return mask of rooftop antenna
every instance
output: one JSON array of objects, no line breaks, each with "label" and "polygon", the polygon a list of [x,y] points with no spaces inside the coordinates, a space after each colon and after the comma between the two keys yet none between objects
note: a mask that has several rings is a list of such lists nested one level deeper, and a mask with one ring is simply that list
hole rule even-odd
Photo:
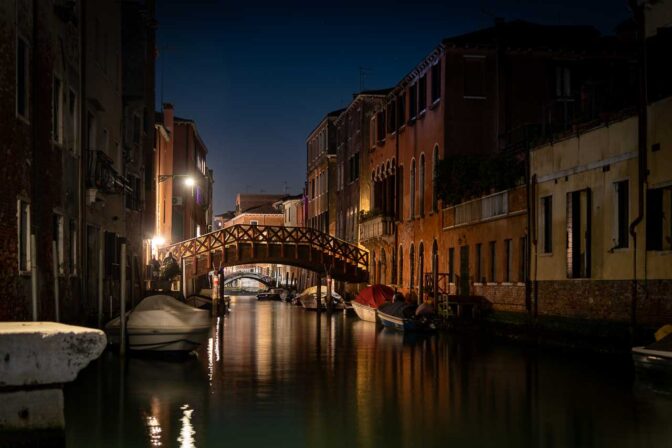
[{"label": "rooftop antenna", "polygon": [[365,80],[367,75],[373,72],[371,71],[374,71],[370,69],[362,66],[359,66],[359,90],[360,92],[364,90]]}]

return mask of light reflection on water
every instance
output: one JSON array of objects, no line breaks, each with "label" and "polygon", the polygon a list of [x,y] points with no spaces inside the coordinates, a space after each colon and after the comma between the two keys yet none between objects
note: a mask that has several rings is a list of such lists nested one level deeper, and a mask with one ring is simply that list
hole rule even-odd
[{"label": "light reflection on water", "polygon": [[[129,357],[123,369],[117,357],[109,353],[82,373],[76,382],[66,387],[65,396],[68,446],[181,447],[247,446],[384,447],[407,446],[533,446],[666,446],[672,438],[672,399],[634,389],[629,361],[536,351],[509,345],[441,334],[434,336],[403,334],[338,314],[330,318],[279,303],[240,298],[234,300],[231,314],[213,321],[212,336],[196,357],[185,360],[163,360]],[[91,396],[101,397],[92,404]],[[85,411],[95,405],[96,412]]]}]

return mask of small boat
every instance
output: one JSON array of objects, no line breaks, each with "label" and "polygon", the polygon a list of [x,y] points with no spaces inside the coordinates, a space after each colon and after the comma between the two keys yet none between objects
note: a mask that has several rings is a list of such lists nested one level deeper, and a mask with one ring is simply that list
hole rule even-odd
[{"label": "small boat", "polygon": [[[317,286],[307,288],[299,297],[299,300],[304,309],[309,310],[318,310],[317,293]],[[341,296],[333,291],[331,293],[333,309],[337,310],[341,310],[345,308],[345,304]],[[326,292],[327,294],[326,286],[322,286],[321,289],[320,308],[326,308]]]},{"label": "small boat", "polygon": [[654,371],[658,371],[663,372],[672,377],[672,326],[666,325],[657,332],[657,341],[645,346],[634,347],[632,350],[633,361],[637,370],[641,372]]},{"label": "small boat", "polygon": [[[132,311],[127,314],[127,322],[126,326],[129,350],[146,351],[162,351],[187,352],[193,350],[206,340],[210,330],[210,312],[193,307],[166,295],[153,295],[142,300]],[[110,343],[119,344],[120,322],[120,316],[107,323],[105,327]]]},{"label": "small boat", "polygon": [[416,305],[403,302],[396,302],[394,303],[385,303],[378,307],[377,312],[377,316],[383,326],[392,328],[403,331],[435,331],[436,327],[432,320],[427,315],[417,316],[415,313],[417,309]]},{"label": "small boat", "polygon": [[392,300],[394,294],[394,290],[388,286],[377,284],[363,289],[357,296],[355,300],[351,302],[353,308],[358,317],[362,320],[375,323],[377,320],[376,309],[381,305]]},{"label": "small boat", "polygon": [[257,295],[257,300],[264,301],[262,300],[267,300],[284,301],[288,295],[288,291],[283,288],[273,288],[269,290],[258,294]]}]

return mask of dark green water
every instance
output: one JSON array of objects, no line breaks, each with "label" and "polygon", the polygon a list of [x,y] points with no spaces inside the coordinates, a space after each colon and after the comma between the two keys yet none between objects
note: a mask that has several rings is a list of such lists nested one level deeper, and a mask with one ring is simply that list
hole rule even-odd
[{"label": "dark green water", "polygon": [[81,373],[78,379],[65,389],[67,447],[356,447],[509,446],[516,447],[631,446],[672,447],[672,397],[653,393],[634,380],[630,361],[528,349],[503,343],[442,334],[428,337],[410,337],[340,314],[328,318],[284,304],[237,297],[230,315],[213,322],[212,340],[198,352],[198,357],[181,361],[152,360],[132,357],[124,365],[110,352]]}]

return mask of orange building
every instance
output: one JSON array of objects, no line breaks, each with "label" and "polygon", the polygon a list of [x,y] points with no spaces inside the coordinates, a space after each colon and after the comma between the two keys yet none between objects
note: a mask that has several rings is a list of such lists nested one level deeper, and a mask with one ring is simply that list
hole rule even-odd
[{"label": "orange building", "polygon": [[[621,74],[627,72],[627,57],[605,46],[599,32],[591,27],[546,26],[516,21],[497,23],[492,27],[444,40],[393,89],[372,119],[369,157],[370,209],[363,209],[360,225],[360,240],[370,251],[371,282],[395,284],[412,297],[419,298],[430,283],[425,275],[436,270],[441,274],[444,289],[453,294],[483,296],[498,310],[524,311],[528,302],[526,292],[529,252],[525,171],[526,154],[534,136],[570,126],[577,117],[594,116],[600,109],[594,106],[618,108],[629,100],[617,93]],[[599,50],[592,55],[580,50],[588,43]],[[612,101],[609,105],[596,103],[606,96]]]}]

